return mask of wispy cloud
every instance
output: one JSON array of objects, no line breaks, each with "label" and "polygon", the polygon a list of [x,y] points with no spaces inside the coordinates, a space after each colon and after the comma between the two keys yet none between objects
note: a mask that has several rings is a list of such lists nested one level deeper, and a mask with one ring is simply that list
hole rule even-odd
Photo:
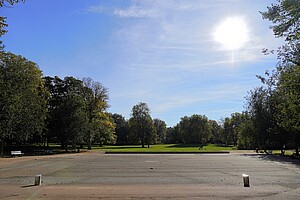
[{"label": "wispy cloud", "polygon": [[[244,104],[244,97],[251,88],[256,84],[255,75],[258,71],[241,72],[249,69],[251,65],[255,66],[266,58],[261,52],[262,48],[274,45],[274,41],[265,39],[271,37],[271,33],[265,35],[258,31],[258,20],[251,21],[254,14],[260,15],[251,3],[244,5],[245,1],[235,0],[188,0],[184,1],[170,0],[144,0],[142,1],[133,1],[126,7],[111,8],[107,9],[112,17],[122,22],[111,36],[118,45],[119,52],[118,56],[123,58],[119,68],[118,74],[113,77],[123,81],[123,85],[117,84],[111,90],[119,91],[111,96],[116,101],[132,105],[141,101],[148,103],[154,115],[158,116],[181,111],[208,114],[212,116],[229,116],[231,111],[235,112],[242,109]],[[213,33],[216,27],[225,18],[233,14],[237,16],[243,16],[249,28],[249,40],[239,49],[232,51],[224,51],[213,38]],[[239,4],[239,10],[233,11],[232,3]],[[98,12],[104,12],[102,7]],[[97,12],[96,8],[90,10]]]},{"label": "wispy cloud", "polygon": [[187,0],[183,1],[173,0],[163,0],[165,1],[157,0],[145,0],[141,1],[131,0],[130,6],[126,7],[113,8],[103,7],[102,5],[96,6],[98,5],[91,6],[87,8],[87,12],[94,13],[103,13],[104,11],[108,11],[113,15],[125,18],[126,17],[130,18],[133,17],[139,18],[140,17],[155,17],[164,15],[166,11],[171,12],[188,12],[201,10],[210,8],[222,5],[222,4],[230,2],[238,1],[240,0],[209,0],[211,1],[205,0]]},{"label": "wispy cloud", "polygon": [[150,9],[145,9],[134,6],[126,9],[115,9],[113,13],[114,15],[125,18],[130,17],[140,18],[143,17],[155,17],[159,15],[160,14],[156,11],[158,10]]},{"label": "wispy cloud", "polygon": [[105,7],[101,6],[91,6],[87,8],[86,11],[86,12],[91,13],[102,13],[107,9]]}]

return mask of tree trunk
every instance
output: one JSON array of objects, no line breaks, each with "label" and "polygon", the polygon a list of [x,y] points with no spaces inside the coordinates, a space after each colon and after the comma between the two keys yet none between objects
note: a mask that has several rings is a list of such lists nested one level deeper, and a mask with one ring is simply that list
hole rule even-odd
[{"label": "tree trunk", "polygon": [[145,147],[144,135],[144,133],[141,138],[142,149],[143,148]]},{"label": "tree trunk", "polygon": [[4,142],[1,142],[1,151],[0,149],[1,153],[1,157],[5,156],[4,155]]},{"label": "tree trunk", "polygon": [[88,133],[87,143],[88,145],[88,150],[91,150],[92,149],[91,144],[91,133]]},{"label": "tree trunk", "polygon": [[299,156],[299,140],[298,135],[295,134],[295,138],[294,136],[295,140],[295,150],[296,156]]}]

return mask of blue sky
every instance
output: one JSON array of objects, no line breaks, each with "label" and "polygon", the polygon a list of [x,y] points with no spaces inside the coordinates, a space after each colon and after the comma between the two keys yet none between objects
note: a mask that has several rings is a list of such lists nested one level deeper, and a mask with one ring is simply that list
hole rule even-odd
[{"label": "blue sky", "polygon": [[[44,75],[57,76],[61,77],[70,76],[77,78],[90,77],[94,80],[100,82],[109,89],[110,103],[109,112],[118,113],[129,119],[132,107],[141,101],[148,104],[153,118],[159,118],[165,121],[169,127],[179,122],[181,117],[196,114],[206,115],[210,119],[219,120],[228,116],[232,113],[244,111],[246,92],[261,84],[255,75],[274,68],[277,62],[275,55],[264,56],[261,52],[262,48],[275,49],[282,44],[281,40],[275,38],[269,28],[270,23],[262,18],[258,11],[265,11],[273,1],[248,0],[89,0],[27,0],[26,2],[17,4],[12,8],[1,8],[1,15],[6,16],[9,25],[7,34],[2,38],[6,46],[6,50],[21,55],[38,64]],[[229,18],[241,19],[247,28],[248,39],[237,50],[226,49],[222,43],[216,41],[214,34],[220,25]]]}]

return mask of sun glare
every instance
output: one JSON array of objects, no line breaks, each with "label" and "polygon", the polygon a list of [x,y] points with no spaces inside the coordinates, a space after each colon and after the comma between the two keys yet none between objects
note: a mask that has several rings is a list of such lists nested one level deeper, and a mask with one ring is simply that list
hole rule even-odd
[{"label": "sun glare", "polygon": [[243,18],[239,17],[231,17],[226,19],[219,25],[218,25],[213,35],[214,35],[214,40],[222,44],[222,49],[229,50],[235,50],[240,48],[249,40],[248,31],[249,33],[248,28]]}]

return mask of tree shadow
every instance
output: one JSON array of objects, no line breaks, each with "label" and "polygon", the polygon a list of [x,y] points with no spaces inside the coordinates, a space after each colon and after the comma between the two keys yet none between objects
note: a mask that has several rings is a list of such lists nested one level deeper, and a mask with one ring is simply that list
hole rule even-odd
[{"label": "tree shadow", "polygon": [[280,162],[286,164],[291,164],[295,165],[300,166],[300,159],[298,158],[293,158],[289,156],[272,155],[262,154],[244,154],[240,156],[254,157],[258,158],[262,160],[267,161]]},{"label": "tree shadow", "polygon": [[[184,148],[195,147],[199,147],[202,145],[200,144],[176,144],[168,146],[171,148]],[[204,143],[203,146],[206,146]]]},{"label": "tree shadow", "polygon": [[[137,149],[141,149],[144,147],[140,146],[118,146],[113,148],[109,147],[109,148],[104,147],[101,149],[111,149],[109,150],[116,149],[131,149],[136,148]],[[145,147],[143,148],[146,148],[146,144]]]}]

